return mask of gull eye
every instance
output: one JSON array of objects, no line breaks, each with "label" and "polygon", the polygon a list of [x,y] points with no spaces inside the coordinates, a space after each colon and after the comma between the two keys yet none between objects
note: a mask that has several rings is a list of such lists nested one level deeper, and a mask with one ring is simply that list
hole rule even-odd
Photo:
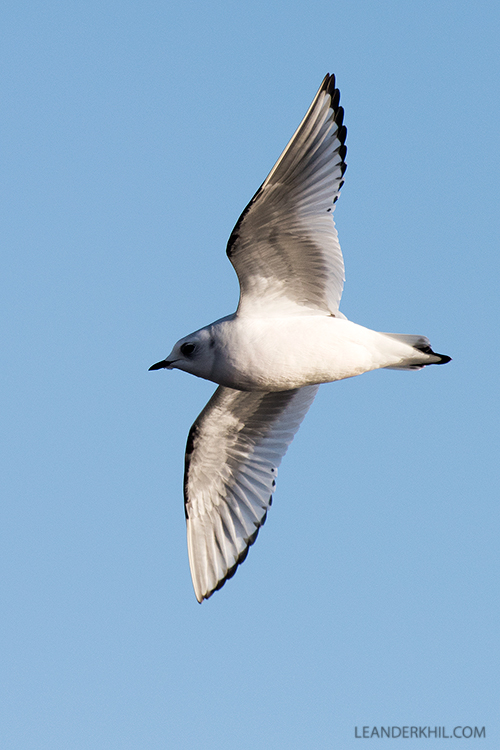
[{"label": "gull eye", "polygon": [[183,355],[188,357],[193,353],[195,349],[195,345],[191,343],[184,343],[180,348],[180,350]]}]

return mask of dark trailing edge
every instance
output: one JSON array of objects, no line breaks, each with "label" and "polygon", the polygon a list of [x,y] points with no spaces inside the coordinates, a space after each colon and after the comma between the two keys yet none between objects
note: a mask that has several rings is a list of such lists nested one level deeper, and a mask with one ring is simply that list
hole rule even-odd
[{"label": "dark trailing edge", "polygon": [[186,521],[189,517],[187,507],[189,502],[187,488],[188,482],[189,468],[191,460],[191,455],[194,449],[194,442],[199,432],[199,428],[196,422],[190,427],[187,440],[185,454],[185,461],[184,482],[183,486],[184,492],[184,508]]},{"label": "dark trailing edge", "polygon": [[263,184],[259,188],[243,211],[233,229],[228,241],[226,249],[227,258],[231,259],[232,253],[232,249],[239,237],[239,231],[242,223],[251,207],[254,205],[262,191]]},{"label": "dark trailing edge", "polygon": [[[250,548],[256,540],[260,529],[265,523],[267,518],[267,510],[259,525],[251,536],[246,542],[247,546],[238,557],[235,563],[228,571],[226,575],[209,594],[204,597],[206,600],[210,598],[214,592],[219,590],[223,587],[227,580],[231,579],[234,576],[239,565],[244,562],[248,554]],[[272,495],[270,498],[270,505],[272,502]]]}]

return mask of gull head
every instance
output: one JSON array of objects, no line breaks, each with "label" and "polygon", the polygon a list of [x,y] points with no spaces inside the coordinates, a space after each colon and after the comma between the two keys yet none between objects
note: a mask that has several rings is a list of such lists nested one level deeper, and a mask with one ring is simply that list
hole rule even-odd
[{"label": "gull head", "polygon": [[202,378],[209,379],[214,366],[214,340],[208,327],[197,331],[181,339],[176,343],[168,356],[163,360],[151,366],[148,370],[169,369],[180,369]]}]

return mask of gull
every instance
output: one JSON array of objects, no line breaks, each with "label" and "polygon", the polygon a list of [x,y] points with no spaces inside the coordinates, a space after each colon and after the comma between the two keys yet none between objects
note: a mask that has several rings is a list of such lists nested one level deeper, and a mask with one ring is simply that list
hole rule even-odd
[{"label": "gull", "polygon": [[227,253],[241,284],[237,311],[180,339],[165,359],[151,366],[150,370],[176,368],[214,382],[219,386],[192,426],[188,436],[185,459],[184,493],[189,561],[195,594],[200,603],[222,587],[246,557],[271,507],[278,467],[316,394],[319,384],[355,376],[376,369],[418,370],[430,364],[444,364],[452,358],[434,352],[425,336],[375,332],[348,320],[339,310],[344,280],[344,263],[332,214],[341,189],[346,168],[346,128],[334,75],[327,74],[304,118],[279,159],[238,220],[227,243]]}]

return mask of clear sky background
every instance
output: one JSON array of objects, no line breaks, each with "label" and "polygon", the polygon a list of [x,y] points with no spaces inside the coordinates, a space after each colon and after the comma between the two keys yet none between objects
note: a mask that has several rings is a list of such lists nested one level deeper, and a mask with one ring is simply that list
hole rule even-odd
[{"label": "clear sky background", "polygon": [[[298,749],[406,747],[404,740],[356,740],[355,726],[486,726],[486,739],[462,741],[467,747],[500,748],[498,563],[499,437],[499,7],[498,2],[353,0],[346,2],[59,1],[5,3],[0,18],[2,37],[1,231],[2,429],[5,437],[1,473],[0,747],[10,750]],[[182,496],[184,449],[187,433],[215,386],[180,372],[148,372],[148,366],[167,355],[176,339],[236,309],[239,285],[224,250],[232,227],[293,133],[327,71],[336,73],[348,129],[348,172],[335,215],[348,273],[342,309],[351,320],[379,330],[426,334],[436,350],[453,356],[453,363],[415,373],[382,371],[323,387],[281,466],[275,499],[265,527],[236,577],[200,607],[194,598],[188,566]],[[427,748],[442,740],[419,740]]]}]

